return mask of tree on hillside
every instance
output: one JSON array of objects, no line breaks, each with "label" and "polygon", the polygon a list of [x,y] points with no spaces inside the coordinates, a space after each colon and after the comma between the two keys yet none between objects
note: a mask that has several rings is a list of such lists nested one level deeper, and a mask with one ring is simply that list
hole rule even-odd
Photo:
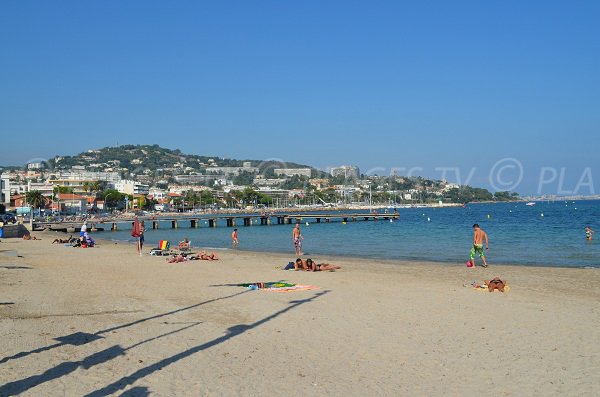
[{"label": "tree on hillside", "polygon": [[286,180],[281,186],[282,189],[288,189],[286,190],[297,189],[303,189],[308,185],[308,181],[309,177],[303,176],[295,175],[290,178],[286,179]]},{"label": "tree on hillside", "polygon": [[234,178],[233,183],[238,186],[249,186],[253,184],[254,182],[255,175],[253,173],[246,171],[242,171]]}]

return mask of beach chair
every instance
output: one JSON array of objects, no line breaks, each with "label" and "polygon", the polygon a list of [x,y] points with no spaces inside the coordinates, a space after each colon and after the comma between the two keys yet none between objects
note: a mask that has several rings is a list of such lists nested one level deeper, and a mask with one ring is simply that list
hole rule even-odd
[{"label": "beach chair", "polygon": [[150,255],[161,256],[168,256],[170,252],[170,245],[169,241],[165,240],[160,240],[157,248],[151,248]]}]

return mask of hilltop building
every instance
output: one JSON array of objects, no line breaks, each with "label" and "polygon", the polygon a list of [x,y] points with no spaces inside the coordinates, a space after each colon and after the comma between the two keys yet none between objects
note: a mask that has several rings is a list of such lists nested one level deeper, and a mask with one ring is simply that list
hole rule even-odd
[{"label": "hilltop building", "polygon": [[259,174],[259,167],[251,167],[251,162],[244,162],[242,167],[226,167],[212,166],[206,169],[206,173],[209,174],[230,175],[237,176],[243,172],[246,172],[254,174]]},{"label": "hilltop building", "polygon": [[360,173],[359,167],[355,166],[344,165],[340,166],[331,168],[330,172],[333,177],[338,177],[342,176],[346,179],[359,179]]},{"label": "hilltop building", "polygon": [[288,177],[297,176],[304,176],[310,178],[311,176],[311,169],[309,168],[289,168],[281,169],[283,168],[278,168],[273,170],[276,176],[284,176]]}]

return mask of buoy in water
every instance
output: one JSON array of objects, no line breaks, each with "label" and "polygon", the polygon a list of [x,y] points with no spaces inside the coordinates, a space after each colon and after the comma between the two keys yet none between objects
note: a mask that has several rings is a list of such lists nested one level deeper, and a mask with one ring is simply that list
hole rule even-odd
[{"label": "buoy in water", "polygon": [[309,226],[310,225],[309,222],[306,222],[306,226]]},{"label": "buoy in water", "polygon": [[544,217],[544,215],[545,214],[541,213],[541,217]]},{"label": "buoy in water", "polygon": [[429,216],[427,219],[428,222],[431,222],[431,218]]}]

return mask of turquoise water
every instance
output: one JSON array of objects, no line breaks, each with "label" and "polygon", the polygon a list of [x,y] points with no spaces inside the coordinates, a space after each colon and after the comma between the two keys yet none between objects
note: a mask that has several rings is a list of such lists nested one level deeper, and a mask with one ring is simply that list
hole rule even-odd
[{"label": "turquoise water", "polygon": [[[489,263],[574,267],[600,267],[600,201],[557,201],[553,202],[539,202],[534,206],[527,206],[523,203],[471,204],[464,208],[421,208],[399,209],[401,219],[393,222],[388,221],[310,224],[302,226],[305,253],[313,256],[328,255],[370,257],[383,259],[424,260],[463,264],[467,261],[472,239],[472,225],[477,222],[488,233],[490,240]],[[170,229],[170,223],[165,222],[156,230],[146,230],[146,245],[149,249],[162,239],[177,242],[188,236],[194,246],[218,248],[231,248],[230,237],[232,229],[225,227],[224,221],[216,228],[210,228],[204,223],[197,229],[187,228],[187,222],[178,229]],[[267,226],[238,227],[240,249],[256,251],[289,252],[293,257],[293,247],[291,237],[292,225],[274,225]],[[130,240],[129,231],[99,232],[98,237],[119,240]],[[588,225],[599,232],[593,242],[585,241],[584,228]]]}]

